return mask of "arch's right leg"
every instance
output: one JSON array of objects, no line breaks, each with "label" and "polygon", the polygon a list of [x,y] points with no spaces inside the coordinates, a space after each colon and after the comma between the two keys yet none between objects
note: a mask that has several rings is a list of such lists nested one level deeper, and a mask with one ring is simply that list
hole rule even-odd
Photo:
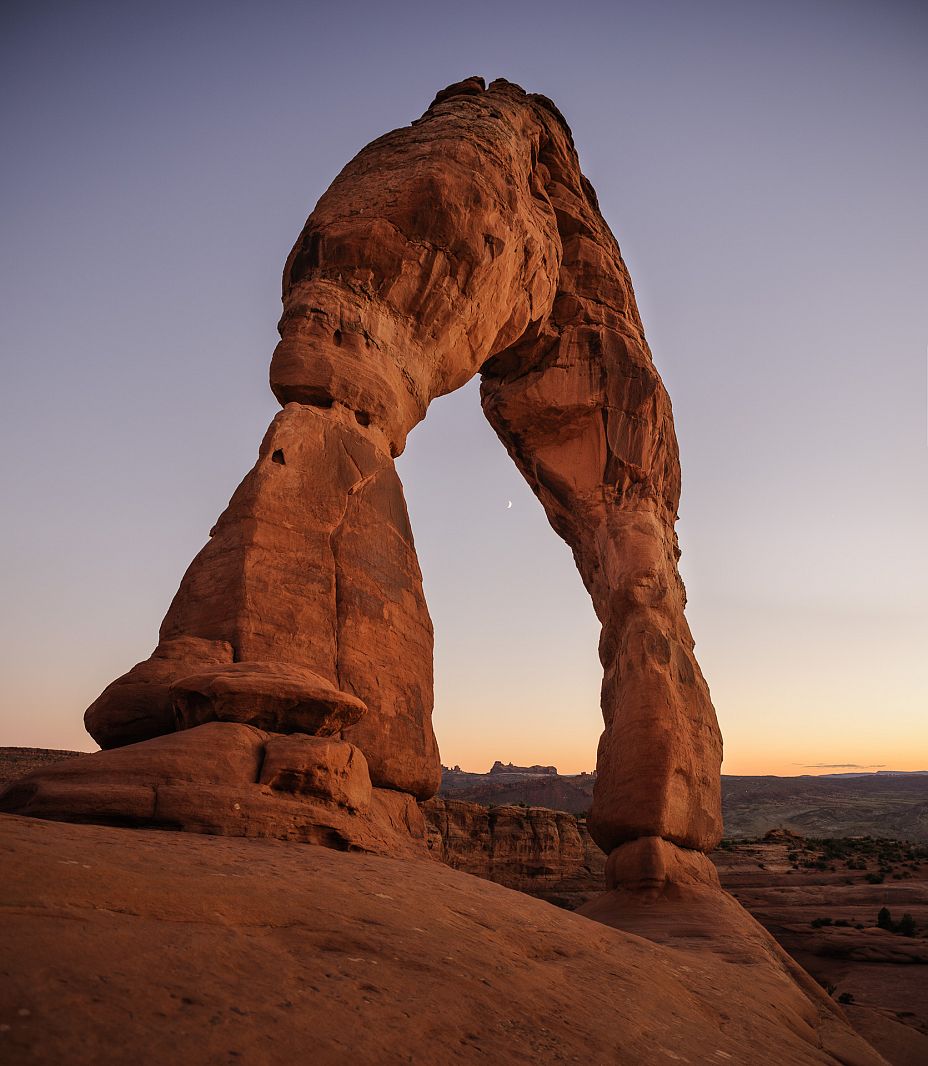
[{"label": "arch's right leg", "polygon": [[623,856],[633,879],[662,879],[661,864],[690,860],[657,847],[656,837],[698,852],[712,849],[721,837],[720,781],[721,737],[707,687],[693,653],[693,640],[684,615],[685,591],[676,566],[679,553],[674,528],[679,497],[679,462],[670,404],[645,341],[628,273],[588,185],[571,163],[552,151],[540,158],[551,176],[546,188],[557,216],[563,248],[558,294],[547,322],[484,367],[481,395],[486,415],[545,508],[552,526],[569,544],[602,626],[600,654],[604,670],[602,706],[605,727],[600,741],[590,830],[607,854],[624,845],[613,860],[611,874],[621,880]]}]

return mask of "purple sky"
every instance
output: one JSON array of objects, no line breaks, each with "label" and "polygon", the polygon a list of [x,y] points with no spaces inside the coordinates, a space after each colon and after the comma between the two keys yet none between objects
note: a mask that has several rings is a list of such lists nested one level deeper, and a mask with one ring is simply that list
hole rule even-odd
[{"label": "purple sky", "polygon": [[[928,767],[926,402],[928,14],[918,3],[341,3],[5,4],[0,48],[2,140],[0,468],[3,476],[0,744],[91,748],[80,714],[111,679],[148,654],[181,575],[252,461],[276,405],[267,387],[283,261],[313,204],[345,162],[371,138],[418,117],[440,87],[468,75],[503,76],[554,99],[572,125],[581,160],[629,264],[654,356],[673,399],[685,475],[680,530],[691,623],[726,738],[727,772],[821,772],[820,763]],[[435,724],[445,761],[485,770],[494,758],[592,768],[599,725],[595,618],[567,552],[482,418],[473,387],[437,402],[400,461],[437,636]]]}]

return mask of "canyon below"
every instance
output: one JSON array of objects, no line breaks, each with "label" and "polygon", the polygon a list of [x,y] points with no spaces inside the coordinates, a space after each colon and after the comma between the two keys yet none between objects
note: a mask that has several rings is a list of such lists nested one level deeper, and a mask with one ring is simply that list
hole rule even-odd
[{"label": "canyon below", "polygon": [[[773,828],[784,828],[803,836],[824,837],[874,835],[928,843],[928,773],[901,773],[885,772],[811,776],[746,776],[722,775],[722,805],[726,839],[760,837]],[[474,773],[443,767],[441,797],[478,803],[485,806],[524,805],[563,810],[582,817],[591,807],[596,772],[571,775],[558,774],[555,767],[519,767],[497,761],[488,773]]]}]

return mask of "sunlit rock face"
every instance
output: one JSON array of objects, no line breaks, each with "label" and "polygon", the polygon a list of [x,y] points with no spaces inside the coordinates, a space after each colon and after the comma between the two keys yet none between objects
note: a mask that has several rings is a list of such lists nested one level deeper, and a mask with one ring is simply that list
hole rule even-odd
[{"label": "sunlit rock face", "polygon": [[[432,728],[432,631],[402,489],[393,461],[432,400],[481,375],[482,409],[573,555],[602,625],[603,717],[591,834],[606,852],[641,837],[657,837],[689,849],[708,850],[720,839],[720,734],[686,621],[675,531],[680,473],[670,402],[648,350],[627,269],[579,163],[568,126],[552,102],[505,81],[471,78],[442,91],[420,119],[373,142],[348,163],[312,212],[285,265],[280,342],[271,362],[270,385],[284,408],[268,430],[257,460],[186,574],[161,628],[161,642],[153,657],[110,686],[88,712],[87,727],[105,749],[228,716],[283,734],[311,729],[306,701],[288,718],[287,701],[309,671],[316,696],[346,714],[337,735],[364,753],[373,786],[426,798],[437,791],[441,767]],[[197,696],[194,714],[185,679],[207,670],[223,676],[223,700]],[[272,718],[255,718],[247,705],[260,674],[260,699]],[[235,677],[252,685],[236,697]],[[252,663],[247,670],[225,670],[227,663]],[[291,688],[272,691],[278,673]]]}]

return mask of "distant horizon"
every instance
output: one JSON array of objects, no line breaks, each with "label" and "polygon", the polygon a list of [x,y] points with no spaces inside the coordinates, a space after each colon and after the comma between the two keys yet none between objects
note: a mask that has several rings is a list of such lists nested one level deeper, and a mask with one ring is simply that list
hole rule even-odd
[{"label": "distant horizon", "polygon": [[[722,777],[820,777],[840,777],[882,775],[888,776],[899,775],[928,775],[928,768],[924,769],[905,770],[893,768],[878,768],[880,769],[864,770],[860,769],[837,772],[824,769],[817,773],[795,773],[789,774],[758,771],[750,773],[726,773],[723,768]],[[559,776],[570,777],[584,775],[596,776],[595,766],[592,770],[563,770],[554,763],[537,762],[527,763],[517,763],[513,760],[506,760],[504,765],[525,766],[554,766]],[[468,770],[461,766],[461,772],[472,774],[488,774],[490,770]],[[458,763],[449,764],[442,761],[442,770],[453,770]]]},{"label": "distant horizon", "polygon": [[[834,764],[834,767],[807,767],[806,770],[819,770],[815,772],[779,773],[761,770],[737,773],[722,771],[721,777],[838,777],[884,775],[928,775],[928,769],[901,769],[893,767],[878,767],[871,769],[858,768],[836,772],[837,767],[852,767],[856,764]],[[564,769],[555,762],[540,759],[523,762],[508,758],[496,757],[485,770],[466,769],[457,761],[448,761],[442,756],[442,770],[454,771],[455,767],[460,767],[460,772],[470,774],[488,774],[497,761],[503,764],[521,767],[542,766],[546,767],[553,766],[559,776],[570,777],[583,775],[596,776],[595,763],[591,769]],[[0,750],[20,750],[91,752],[99,750],[96,746],[81,748],[57,748],[46,745],[12,744],[0,744]]]},{"label": "distant horizon", "polygon": [[[768,772],[741,773],[737,774],[722,772],[721,777],[820,777],[851,777],[881,775],[887,776],[900,775],[928,775],[928,769],[903,770],[891,768],[881,768],[872,770],[853,770],[841,772],[822,770],[818,773],[806,773],[780,774]],[[545,766],[554,766],[559,776],[570,777],[585,775],[595,776],[596,769],[575,771],[563,770],[555,764],[537,763],[520,764],[508,759],[504,764],[518,767]],[[489,774],[490,771],[467,770],[460,766],[460,772],[470,774]],[[452,771],[461,764],[447,764],[443,762],[442,769]]]}]

